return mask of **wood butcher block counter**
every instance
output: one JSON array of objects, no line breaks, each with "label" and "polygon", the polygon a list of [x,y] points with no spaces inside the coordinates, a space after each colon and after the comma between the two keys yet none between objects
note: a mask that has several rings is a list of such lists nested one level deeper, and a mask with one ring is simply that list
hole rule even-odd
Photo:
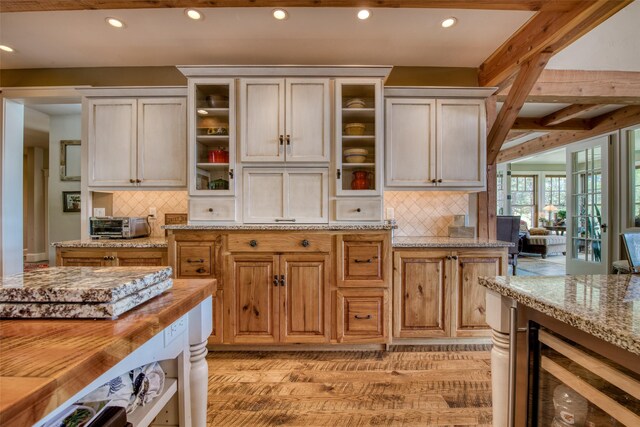
[{"label": "wood butcher block counter", "polygon": [[[174,280],[173,288],[161,295],[124,314],[117,320],[0,320],[0,426],[25,426],[35,423],[76,395],[134,352],[164,331],[169,330],[180,321],[187,322],[183,317],[205,303],[215,289],[215,280]],[[199,326],[188,324],[188,335],[193,333],[193,328]]]}]

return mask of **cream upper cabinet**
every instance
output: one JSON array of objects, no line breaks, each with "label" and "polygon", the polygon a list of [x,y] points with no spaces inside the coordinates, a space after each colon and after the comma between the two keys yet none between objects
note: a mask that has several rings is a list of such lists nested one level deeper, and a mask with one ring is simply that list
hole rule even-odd
[{"label": "cream upper cabinet", "polygon": [[328,168],[294,168],[290,169],[272,168],[244,168],[243,173],[244,223],[279,223],[284,224],[307,223],[328,223]]},{"label": "cream upper cabinet", "polygon": [[241,130],[240,141],[241,161],[246,162],[328,162],[330,158],[330,88],[329,79],[313,78],[250,78],[240,80],[240,110]]},{"label": "cream upper cabinet", "polygon": [[436,101],[432,99],[403,99],[391,98],[386,100],[386,171],[387,185],[400,187],[429,186],[435,185],[436,167]]},{"label": "cream upper cabinet", "polygon": [[444,187],[463,187],[467,188],[484,187],[486,183],[486,126],[485,105],[483,100],[437,99],[436,127],[437,157],[437,185]]},{"label": "cream upper cabinet", "polygon": [[385,183],[388,188],[437,188],[477,191],[481,191],[486,185],[486,116],[484,99],[455,97],[449,98],[436,98],[420,95],[432,91],[444,96],[447,89],[403,89],[393,88],[386,93],[386,133],[385,148],[386,152]]},{"label": "cream upper cabinet", "polygon": [[174,98],[92,98],[88,100],[88,120],[89,187],[136,187],[140,186],[159,187],[183,187],[187,185],[186,168],[186,100],[182,97]]}]

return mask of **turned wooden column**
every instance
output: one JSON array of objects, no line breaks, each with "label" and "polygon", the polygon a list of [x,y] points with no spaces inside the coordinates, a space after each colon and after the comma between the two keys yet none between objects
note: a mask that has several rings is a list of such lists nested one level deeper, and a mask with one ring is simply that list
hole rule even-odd
[{"label": "turned wooden column", "polygon": [[189,378],[190,384],[191,422],[193,427],[206,427],[208,387],[208,368],[206,357],[208,351],[206,346],[208,338],[212,331],[212,298],[208,297],[198,307],[189,313],[189,325],[190,369]]}]

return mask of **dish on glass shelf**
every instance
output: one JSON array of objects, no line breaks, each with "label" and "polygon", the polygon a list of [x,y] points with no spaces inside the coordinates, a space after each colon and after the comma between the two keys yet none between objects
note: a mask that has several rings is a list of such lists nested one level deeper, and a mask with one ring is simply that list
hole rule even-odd
[{"label": "dish on glass shelf", "polygon": [[358,98],[350,98],[352,99],[348,99],[345,105],[346,108],[351,109],[365,108],[366,104],[365,103],[362,99]]},{"label": "dish on glass shelf", "polygon": [[364,135],[365,131],[365,124],[361,123],[349,123],[345,125],[345,134],[348,136],[360,136]]}]

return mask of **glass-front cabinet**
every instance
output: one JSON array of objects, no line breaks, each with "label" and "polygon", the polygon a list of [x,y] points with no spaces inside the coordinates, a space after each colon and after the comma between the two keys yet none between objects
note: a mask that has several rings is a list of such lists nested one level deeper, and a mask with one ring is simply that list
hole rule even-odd
[{"label": "glass-front cabinet", "polygon": [[335,161],[336,171],[336,196],[375,196],[381,194],[382,141],[383,135],[382,126],[381,79],[336,79],[336,145]]},{"label": "glass-front cabinet", "polygon": [[189,117],[190,165],[190,184],[189,189],[191,195],[226,196],[235,194],[235,157],[236,138],[235,79],[211,79],[189,79],[190,102],[188,113]]}]

